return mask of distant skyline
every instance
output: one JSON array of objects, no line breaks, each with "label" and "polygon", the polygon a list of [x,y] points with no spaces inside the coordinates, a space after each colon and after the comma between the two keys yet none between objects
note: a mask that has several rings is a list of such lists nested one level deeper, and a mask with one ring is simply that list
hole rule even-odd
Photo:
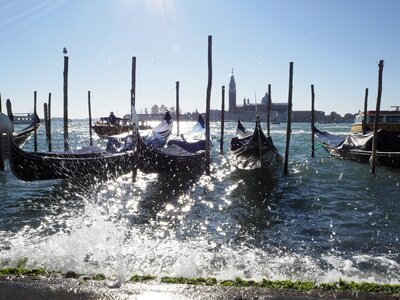
[{"label": "distant skyline", "polygon": [[233,67],[237,88],[237,104],[241,105],[244,98],[260,102],[271,83],[273,102],[288,102],[289,63],[294,61],[293,92],[293,110],[310,110],[311,84],[315,86],[316,110],[341,114],[354,113],[363,109],[365,88],[369,88],[369,109],[375,109],[378,81],[378,63],[382,58],[385,62],[383,77],[382,110],[400,104],[397,88],[400,82],[400,1],[394,0],[375,1],[369,0],[156,0],[15,0],[0,2],[0,89],[3,113],[8,97],[12,102],[14,112],[33,112],[33,91],[38,93],[38,113],[43,117],[43,104],[52,92],[52,115],[60,118],[63,114],[63,48],[67,47],[69,59],[69,118],[84,118],[88,117],[87,92],[91,91],[92,116],[96,117],[107,115],[113,110],[117,116],[127,114],[130,110],[131,63],[133,55],[137,58],[136,73],[136,110],[150,109],[154,104],[175,107],[175,82],[180,81],[180,107],[183,112],[205,111],[207,80],[207,35],[213,36],[213,73],[211,109],[221,109],[221,85],[226,86],[226,102],[231,71]]}]

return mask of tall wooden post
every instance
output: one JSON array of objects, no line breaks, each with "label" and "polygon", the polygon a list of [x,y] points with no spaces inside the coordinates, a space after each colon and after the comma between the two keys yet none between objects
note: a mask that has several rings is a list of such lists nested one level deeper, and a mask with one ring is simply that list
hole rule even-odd
[{"label": "tall wooden post", "polygon": [[376,151],[377,145],[378,131],[380,112],[380,108],[382,92],[382,77],[384,62],[383,60],[380,60],[379,65],[378,87],[378,92],[377,97],[376,108],[374,124],[373,143],[372,147],[371,168],[371,173],[373,174],[375,173],[376,159]]},{"label": "tall wooden post", "polygon": [[315,110],[314,106],[315,100],[314,86],[312,83],[311,88],[311,157],[314,157],[315,147],[315,139],[314,135],[315,115]]},{"label": "tall wooden post", "polygon": [[46,103],[44,103],[44,120],[45,128],[46,138],[46,142],[48,145],[48,147],[50,142],[49,140],[49,136],[48,119],[48,104]]},{"label": "tall wooden post", "polygon": [[221,114],[221,129],[220,146],[220,153],[223,154],[224,135],[224,124],[225,106],[225,86],[222,86],[222,97]]},{"label": "tall wooden post", "polygon": [[368,88],[366,88],[365,92],[364,109],[364,116],[362,122],[362,133],[365,134],[367,127],[366,129],[367,123],[367,113],[368,97]]},{"label": "tall wooden post", "polygon": [[177,129],[177,134],[178,136],[180,131],[179,128],[179,121],[180,117],[179,110],[180,109],[179,106],[179,81],[176,81],[176,113]]},{"label": "tall wooden post", "polygon": [[37,152],[37,130],[36,126],[37,118],[36,120],[37,112],[37,91],[34,91],[34,152]]},{"label": "tall wooden post", "polygon": [[292,102],[293,74],[293,62],[290,62],[289,79],[289,83],[288,104],[288,116],[287,123],[286,144],[285,154],[284,169],[284,175],[288,175],[288,167],[289,149],[291,130],[291,122],[292,106]]},{"label": "tall wooden post", "polygon": [[270,126],[271,120],[270,122],[271,108],[272,103],[271,92],[271,84],[268,84],[268,98],[267,115],[267,136],[270,136]]},{"label": "tall wooden post", "polygon": [[[131,76],[131,88],[130,92],[131,108],[131,120],[133,121],[135,107],[136,97],[136,57],[132,57]],[[136,150],[134,154],[134,163],[132,167],[132,181],[135,181],[137,177],[137,168],[139,157],[139,152],[140,152],[138,139],[139,139],[138,124],[132,124],[133,128],[132,129],[132,134],[134,138],[135,140],[136,138]]]},{"label": "tall wooden post", "polygon": [[47,109],[48,107],[48,114],[47,112],[48,118],[47,122],[48,132],[48,151],[51,152],[52,150],[51,127],[51,93],[49,93],[48,104]]},{"label": "tall wooden post", "polygon": [[[136,89],[136,57],[132,57],[132,61],[131,76],[131,106],[134,106],[135,108]],[[136,125],[138,125],[137,123]]]},{"label": "tall wooden post", "polygon": [[208,82],[207,86],[206,103],[206,162],[205,160],[206,166],[206,175],[210,176],[210,100],[211,96],[212,78],[212,37],[210,34],[208,37]]},{"label": "tall wooden post", "polygon": [[13,121],[12,105],[10,99],[8,99],[6,100],[6,104],[7,114],[8,116],[12,123]]},{"label": "tall wooden post", "polygon": [[68,66],[69,58],[68,56],[64,56],[64,67],[63,78],[64,80],[63,85],[64,113],[63,117],[64,119],[64,151],[68,151],[69,149],[68,127]]},{"label": "tall wooden post", "polygon": [[89,120],[89,136],[90,138],[89,143],[91,147],[93,145],[92,132],[92,123],[91,106],[91,94],[89,90],[88,92],[88,104]]}]

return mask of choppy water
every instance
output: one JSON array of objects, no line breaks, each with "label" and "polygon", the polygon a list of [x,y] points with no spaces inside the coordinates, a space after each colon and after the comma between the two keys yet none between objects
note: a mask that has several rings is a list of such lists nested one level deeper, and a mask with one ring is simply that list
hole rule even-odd
[{"label": "choppy water", "polygon": [[[258,280],[262,278],[310,280],[321,282],[337,280],[365,280],[382,283],[400,283],[400,216],[400,170],[379,166],[375,176],[370,175],[368,164],[332,159],[322,148],[317,150],[315,159],[310,158],[310,124],[293,124],[288,177],[283,176],[283,164],[278,164],[274,172],[236,170],[229,156],[228,141],[235,131],[236,123],[226,123],[225,155],[219,155],[219,144],[216,140],[212,153],[212,175],[190,178],[138,174],[136,182],[129,174],[108,182],[90,182],[79,180],[60,180],[26,183],[14,178],[7,164],[6,172],[0,172],[0,267],[13,266],[22,259],[27,259],[27,267],[41,267],[62,272],[71,271],[88,274],[101,273],[124,280],[133,274],[151,274],[159,276],[209,276],[226,279],[232,279],[239,276]],[[70,124],[70,145],[72,149],[88,144],[87,121],[73,120]],[[284,154],[286,124],[272,125],[271,135],[280,153]],[[54,149],[62,150],[62,123],[53,122]],[[322,129],[345,133],[349,130],[350,124],[323,124]],[[43,125],[39,131],[39,150],[46,150]],[[219,123],[211,123],[213,135],[220,135]],[[194,123],[182,123],[180,128],[190,128]],[[32,138],[23,148],[32,149]],[[244,123],[245,127],[253,129],[254,123]],[[95,143],[101,146],[104,142],[95,137]]]}]

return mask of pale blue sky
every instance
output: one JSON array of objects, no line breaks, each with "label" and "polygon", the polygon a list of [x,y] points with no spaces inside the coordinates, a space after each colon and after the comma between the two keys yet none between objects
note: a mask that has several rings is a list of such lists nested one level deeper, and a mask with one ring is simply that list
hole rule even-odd
[{"label": "pale blue sky", "polygon": [[315,84],[316,109],[327,112],[354,113],[363,108],[365,88],[369,88],[369,108],[375,108],[378,78],[378,61],[384,59],[382,108],[387,109],[392,105],[400,105],[398,88],[400,80],[400,0],[258,0],[67,0],[0,0],[0,88],[4,112],[6,98],[12,99],[14,113],[33,111],[33,92],[38,91],[38,112],[43,115],[43,104],[52,92],[52,116],[62,116],[63,90],[63,47],[67,47],[69,58],[69,116],[73,118],[87,118],[87,90],[92,92],[92,116],[106,115],[112,110],[119,115],[128,113],[130,102],[131,58],[137,56],[136,102],[138,111],[157,105],[175,106],[175,82],[180,81],[180,106],[183,111],[205,110],[207,79],[207,36],[213,35],[213,75],[211,108],[221,108],[221,85],[228,87],[230,71],[233,67],[237,86],[237,100],[240,105],[244,96],[254,103],[254,92],[259,100],[266,92],[268,84],[272,85],[273,102],[287,102],[288,92],[289,62],[294,61],[293,110],[310,110],[310,85]]}]

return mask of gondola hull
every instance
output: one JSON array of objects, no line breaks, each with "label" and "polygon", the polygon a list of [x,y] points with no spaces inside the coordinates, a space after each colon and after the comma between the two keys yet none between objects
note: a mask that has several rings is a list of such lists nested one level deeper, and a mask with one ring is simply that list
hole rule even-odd
[{"label": "gondola hull", "polygon": [[256,143],[245,143],[239,148],[230,152],[236,157],[236,163],[242,168],[269,168],[273,166],[277,161],[279,155],[276,150],[270,147],[270,145],[266,145],[262,142]]},{"label": "gondola hull", "polygon": [[[372,156],[372,151],[363,150],[357,149],[341,149],[337,147],[327,144],[323,144],[323,146],[332,157],[352,160],[365,163],[370,163]],[[381,164],[393,167],[400,167],[400,152],[376,151],[376,161]]]},{"label": "gondola hull", "polygon": [[237,132],[243,132],[231,139],[230,146],[231,153],[233,154],[235,165],[239,168],[244,169],[267,168],[271,168],[276,162],[281,160],[281,157],[273,143],[271,137],[267,137],[263,132],[260,125],[259,119],[257,116],[255,130],[251,135],[243,136],[244,132],[244,127],[238,120],[238,128]]},{"label": "gondola hull", "polygon": [[175,145],[164,148],[154,148],[147,146],[141,141],[139,149],[139,154],[138,167],[142,172],[147,173],[173,174],[180,173],[197,173],[203,171],[205,168],[205,151],[201,150],[194,153],[189,152]]},{"label": "gondola hull", "polygon": [[100,138],[104,138],[112,135],[116,135],[129,132],[132,128],[132,126],[130,125],[123,126],[117,125],[112,125],[96,124],[91,127]]},{"label": "gondola hull", "polygon": [[114,178],[133,170],[136,166],[135,151],[128,151],[120,153],[97,152],[95,153],[43,153],[27,152],[19,148],[15,143],[11,142],[11,152],[10,167],[14,176],[22,180],[27,181],[56,179],[69,178],[78,178],[88,176],[95,178],[103,179]]}]

